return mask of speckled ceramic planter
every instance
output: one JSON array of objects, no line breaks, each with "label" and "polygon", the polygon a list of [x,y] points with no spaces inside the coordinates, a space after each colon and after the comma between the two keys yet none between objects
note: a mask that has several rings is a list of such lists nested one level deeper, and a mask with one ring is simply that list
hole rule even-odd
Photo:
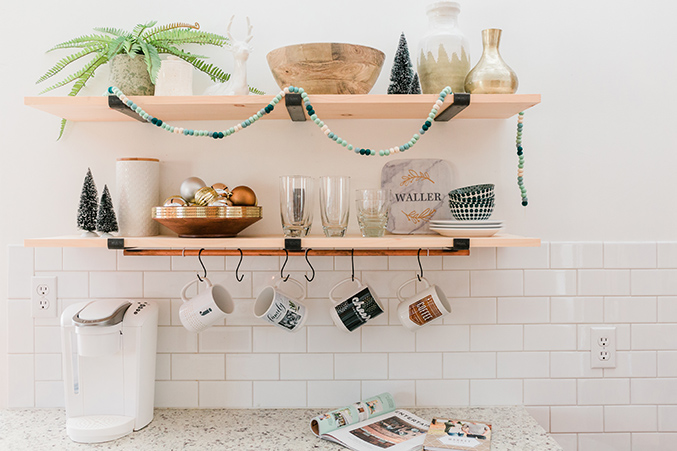
[{"label": "speckled ceramic planter", "polygon": [[136,55],[133,59],[127,55],[122,54],[114,56],[110,63],[109,85],[118,87],[126,95],[154,95],[154,86],[151,81],[143,55]]}]

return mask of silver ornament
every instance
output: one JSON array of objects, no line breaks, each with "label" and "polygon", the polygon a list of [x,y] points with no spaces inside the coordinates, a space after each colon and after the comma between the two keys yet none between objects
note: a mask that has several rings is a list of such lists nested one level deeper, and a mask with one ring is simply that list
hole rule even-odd
[{"label": "silver ornament", "polygon": [[197,177],[189,177],[183,181],[180,187],[180,193],[182,198],[189,202],[193,202],[195,194],[198,190],[207,184],[201,179]]}]

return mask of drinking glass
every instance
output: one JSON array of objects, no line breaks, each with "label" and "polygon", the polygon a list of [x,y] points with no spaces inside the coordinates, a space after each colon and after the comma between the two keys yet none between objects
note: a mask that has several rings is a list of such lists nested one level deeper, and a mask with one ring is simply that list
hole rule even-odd
[{"label": "drinking glass", "polygon": [[356,191],[357,218],[361,231],[363,237],[381,237],[385,234],[385,229],[388,219],[388,214],[391,201],[391,193],[389,189],[365,189]]},{"label": "drinking glass", "polygon": [[347,228],[349,212],[350,198],[350,177],[346,176],[324,176],[320,178],[320,212],[325,236],[330,237],[344,237]]},{"label": "drinking glass", "polygon": [[310,230],[312,224],[313,214],[313,181],[311,177],[294,175],[296,176],[280,176],[280,203],[281,221],[285,237],[305,237]]}]

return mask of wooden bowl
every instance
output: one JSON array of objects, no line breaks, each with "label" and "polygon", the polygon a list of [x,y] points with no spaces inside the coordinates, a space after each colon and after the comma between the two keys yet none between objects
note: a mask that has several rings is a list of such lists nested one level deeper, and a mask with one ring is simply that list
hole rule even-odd
[{"label": "wooden bowl", "polygon": [[190,206],[188,207],[153,207],[152,212],[152,218],[184,238],[218,238],[233,237],[250,225],[262,219],[262,207],[256,206],[244,206],[210,207]]},{"label": "wooden bowl", "polygon": [[379,76],[386,55],[379,50],[369,47],[357,45],[340,43],[309,43],[286,46],[276,49],[267,54],[267,61],[274,77],[281,89],[291,85],[297,87],[302,87],[308,94],[368,94]]}]

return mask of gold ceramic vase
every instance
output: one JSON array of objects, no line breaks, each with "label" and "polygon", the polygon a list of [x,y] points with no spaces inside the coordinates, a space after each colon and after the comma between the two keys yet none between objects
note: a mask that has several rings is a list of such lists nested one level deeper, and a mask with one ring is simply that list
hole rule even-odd
[{"label": "gold ceramic vase", "polygon": [[514,71],[505,63],[500,55],[499,50],[500,40],[502,29],[486,29],[482,31],[483,51],[481,58],[477,64],[468,74],[465,80],[465,91],[474,94],[512,94],[516,92],[518,87],[518,79]]}]

